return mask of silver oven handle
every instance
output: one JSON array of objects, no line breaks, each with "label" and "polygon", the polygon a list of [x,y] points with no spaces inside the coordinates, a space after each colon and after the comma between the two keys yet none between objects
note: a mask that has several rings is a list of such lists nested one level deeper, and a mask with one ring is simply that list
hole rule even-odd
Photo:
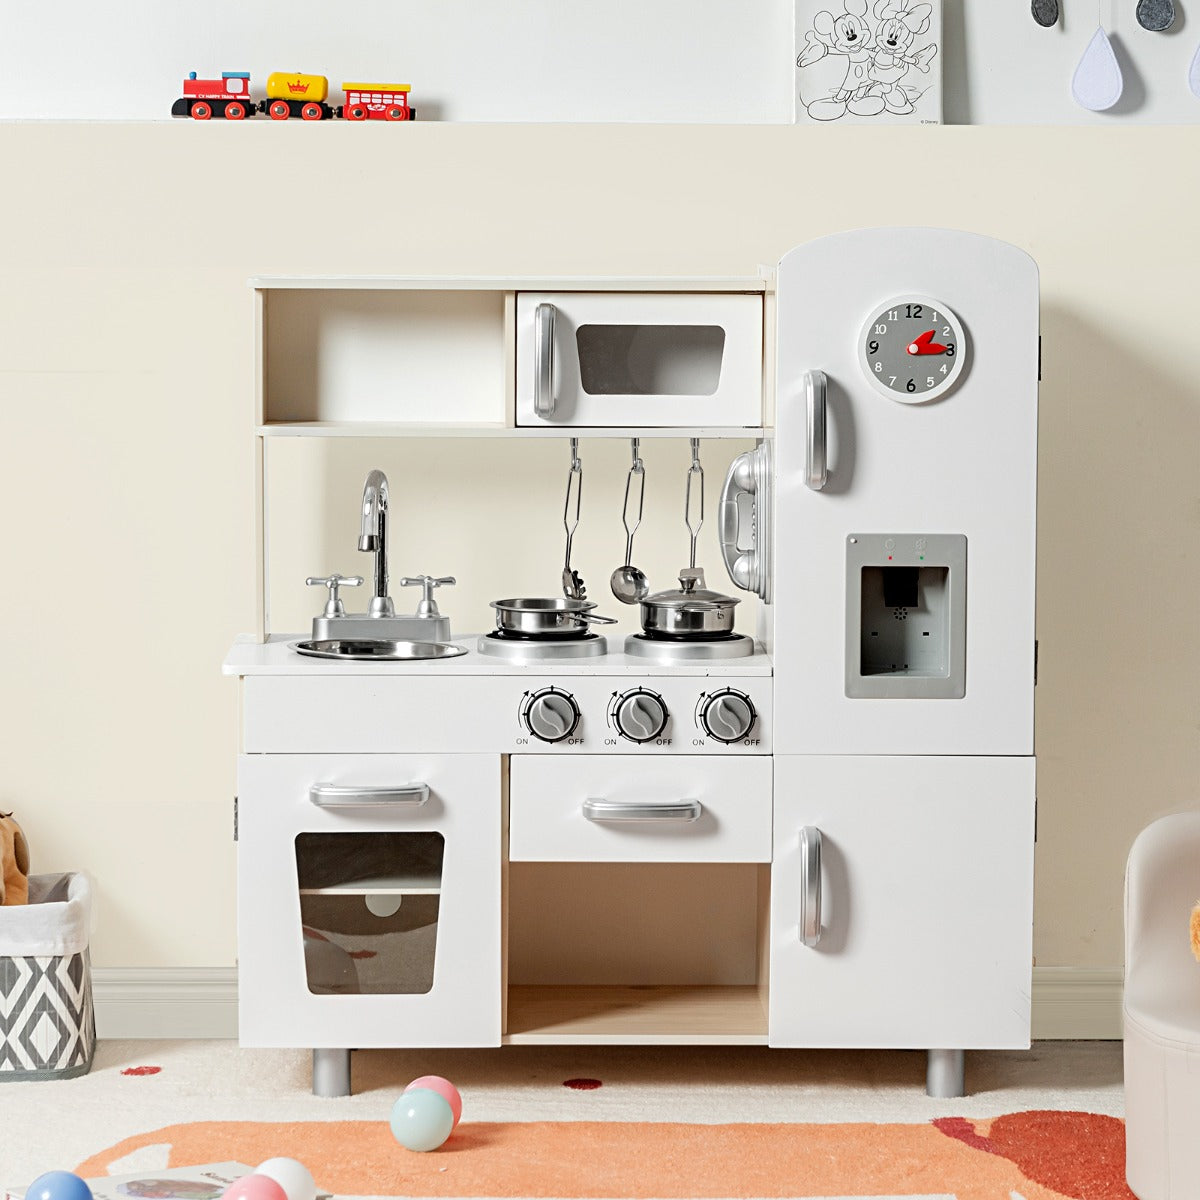
[{"label": "silver oven handle", "polygon": [[309,797],[312,804],[325,809],[377,807],[395,808],[399,807],[414,808],[422,806],[428,801],[430,793],[429,785],[422,783],[385,786],[356,786],[327,783],[316,783],[310,789]]},{"label": "silver oven handle", "polygon": [[534,317],[534,349],[535,367],[534,390],[534,410],[537,417],[549,420],[555,416],[556,398],[554,391],[554,355],[556,308],[553,304],[543,303],[536,307]]},{"label": "silver oven handle", "polygon": [[800,876],[801,906],[799,926],[800,939],[806,947],[814,947],[819,943],[821,936],[821,834],[816,827],[805,827],[800,830]]},{"label": "silver oven handle", "polygon": [[805,482],[808,488],[818,491],[824,488],[828,477],[827,453],[827,377],[823,371],[813,370],[805,374],[806,430],[806,473]]},{"label": "silver oven handle", "polygon": [[661,803],[624,803],[598,798],[588,798],[581,806],[582,815],[592,822],[643,821],[694,822],[702,814],[702,804],[697,800],[692,799]]}]

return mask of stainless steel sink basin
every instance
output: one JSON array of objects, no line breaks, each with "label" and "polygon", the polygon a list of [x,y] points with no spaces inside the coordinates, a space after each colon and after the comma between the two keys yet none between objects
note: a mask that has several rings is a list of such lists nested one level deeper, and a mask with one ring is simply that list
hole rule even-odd
[{"label": "stainless steel sink basin", "polygon": [[423,641],[376,639],[325,639],[301,641],[291,645],[301,655],[332,659],[385,662],[400,661],[426,661],[450,658],[468,653],[466,648],[452,643]]}]

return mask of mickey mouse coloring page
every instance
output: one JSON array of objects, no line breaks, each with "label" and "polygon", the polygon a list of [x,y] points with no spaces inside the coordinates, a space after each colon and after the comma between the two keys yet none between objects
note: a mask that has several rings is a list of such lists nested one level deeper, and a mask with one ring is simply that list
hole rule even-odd
[{"label": "mickey mouse coloring page", "polygon": [[940,124],[942,119],[941,88],[941,0],[795,0],[795,121],[859,124]]}]

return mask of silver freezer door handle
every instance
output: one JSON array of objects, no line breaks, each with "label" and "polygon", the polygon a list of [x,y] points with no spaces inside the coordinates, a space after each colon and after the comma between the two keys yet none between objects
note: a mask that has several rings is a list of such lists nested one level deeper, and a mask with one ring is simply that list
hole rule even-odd
[{"label": "silver freezer door handle", "polygon": [[312,804],[323,809],[374,808],[417,808],[427,803],[430,793],[429,785],[422,783],[385,786],[353,786],[328,783],[316,783],[310,789],[309,797]]},{"label": "silver freezer door handle", "polygon": [[580,808],[586,820],[599,823],[630,821],[649,822],[693,822],[699,818],[702,812],[702,804],[697,800],[691,799],[661,803],[624,803],[598,798],[587,798]]},{"label": "silver freezer door handle", "polygon": [[800,913],[799,930],[800,938],[805,946],[814,947],[819,943],[821,935],[821,833],[816,827],[803,827],[800,832]]},{"label": "silver freezer door handle", "polygon": [[814,370],[805,373],[806,435],[806,486],[815,491],[823,490],[828,478],[827,449],[827,399],[828,381],[824,371]]},{"label": "silver freezer door handle", "polygon": [[534,410],[537,417],[549,420],[555,416],[556,400],[554,385],[556,308],[551,303],[537,304],[534,315],[534,349],[535,367],[534,390]]}]

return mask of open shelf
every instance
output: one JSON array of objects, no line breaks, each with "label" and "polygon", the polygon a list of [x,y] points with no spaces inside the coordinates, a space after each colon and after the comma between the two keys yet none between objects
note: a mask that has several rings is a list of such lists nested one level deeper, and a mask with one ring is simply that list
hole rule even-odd
[{"label": "open shelf", "polygon": [[508,995],[506,1044],[767,1044],[767,1016],[757,986],[553,986],[510,986]]},{"label": "open shelf", "polygon": [[435,868],[427,871],[398,872],[353,879],[345,882],[319,887],[299,887],[300,895],[350,896],[391,894],[396,895],[440,895],[440,870]]},{"label": "open shelf", "polygon": [[628,439],[632,437],[642,438],[760,439],[765,435],[764,427],[710,427],[628,428],[555,426],[551,427],[515,427],[496,422],[435,424],[421,423],[316,420],[312,421],[273,421],[256,427],[256,433],[265,437],[454,438],[562,438],[566,437]]}]

